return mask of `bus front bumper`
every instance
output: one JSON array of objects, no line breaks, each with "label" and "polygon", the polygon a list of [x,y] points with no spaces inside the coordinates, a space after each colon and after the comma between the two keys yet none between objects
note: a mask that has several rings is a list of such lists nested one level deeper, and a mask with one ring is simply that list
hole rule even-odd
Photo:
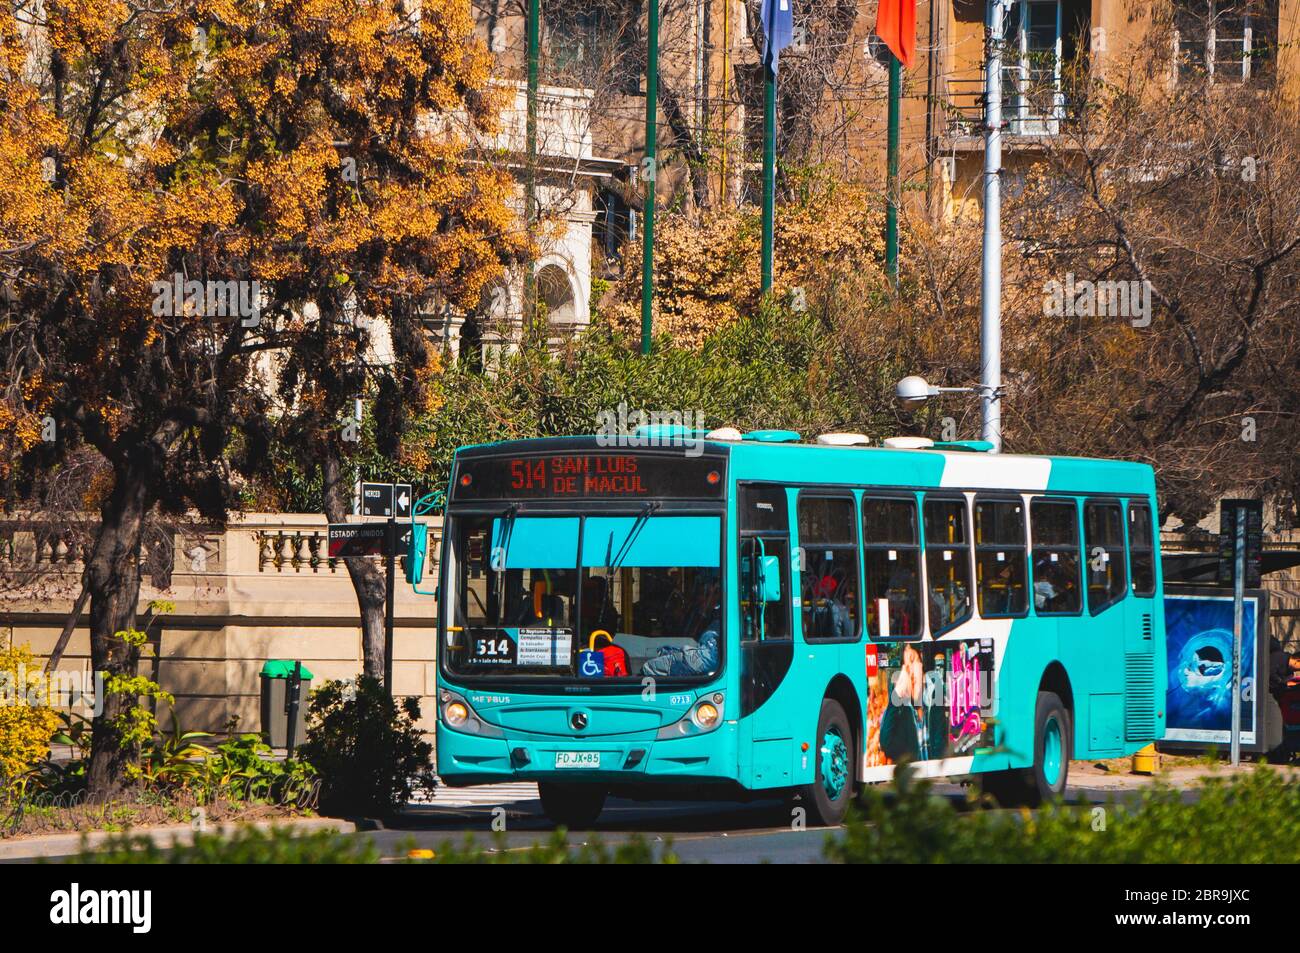
[{"label": "bus front bumper", "polygon": [[451,787],[512,781],[584,781],[613,783],[694,780],[728,780],[736,778],[736,725],[725,723],[709,733],[671,739],[607,736],[596,738],[520,736],[500,738],[485,738],[454,731],[439,723],[437,730],[437,768],[439,777]]}]

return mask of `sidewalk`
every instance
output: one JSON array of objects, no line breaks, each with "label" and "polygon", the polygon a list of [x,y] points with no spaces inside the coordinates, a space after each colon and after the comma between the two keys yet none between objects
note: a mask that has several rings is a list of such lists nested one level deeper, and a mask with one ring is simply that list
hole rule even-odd
[{"label": "sidewalk", "polygon": [[[1167,765],[1153,775],[1141,775],[1132,773],[1129,759],[1116,759],[1104,762],[1078,761],[1071,762],[1068,787],[1068,791],[1103,796],[1116,793],[1142,790],[1158,782],[1163,782],[1177,789],[1184,789],[1196,786],[1203,779],[1215,777],[1227,779],[1236,774],[1248,773],[1257,767],[1255,762],[1244,762],[1235,769],[1225,762],[1207,765],[1203,763],[1184,763],[1191,759],[1163,756]],[[1300,780],[1300,767],[1272,767],[1291,781]]]},{"label": "sidewalk", "polygon": [[[84,843],[94,849],[110,838],[121,836],[122,832],[93,831],[29,836],[0,839],[0,862],[71,856],[79,853]],[[330,830],[342,833],[352,833],[356,831],[355,823],[332,818],[284,818],[272,821],[230,822],[210,825],[206,829],[207,833],[229,834],[240,828],[250,827],[265,831],[275,827],[293,827],[297,832],[304,833]],[[187,824],[163,827],[139,828],[128,832],[134,836],[147,836],[156,844],[167,847],[188,845],[193,841],[194,829]]]}]

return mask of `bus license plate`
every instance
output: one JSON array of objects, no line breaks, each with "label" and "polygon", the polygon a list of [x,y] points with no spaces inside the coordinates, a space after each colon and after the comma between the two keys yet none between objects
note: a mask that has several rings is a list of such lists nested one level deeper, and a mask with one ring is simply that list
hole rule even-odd
[{"label": "bus license plate", "polygon": [[557,751],[555,755],[555,768],[600,768],[600,752],[595,752]]}]

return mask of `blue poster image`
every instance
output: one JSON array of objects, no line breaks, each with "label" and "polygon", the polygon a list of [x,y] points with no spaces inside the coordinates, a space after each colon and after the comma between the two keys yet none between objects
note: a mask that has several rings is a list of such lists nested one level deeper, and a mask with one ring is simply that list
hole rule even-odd
[{"label": "blue poster image", "polygon": [[[1168,595],[1165,600],[1168,666],[1166,740],[1230,745],[1233,648],[1233,601],[1231,597]],[[1254,705],[1257,599],[1248,597],[1244,602],[1242,634],[1241,716],[1242,744],[1255,743]]]}]

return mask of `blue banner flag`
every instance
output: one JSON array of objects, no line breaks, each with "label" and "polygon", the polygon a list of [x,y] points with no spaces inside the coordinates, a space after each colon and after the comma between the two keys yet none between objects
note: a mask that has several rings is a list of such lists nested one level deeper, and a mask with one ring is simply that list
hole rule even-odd
[{"label": "blue banner flag", "polygon": [[779,53],[791,43],[793,32],[793,21],[792,0],[762,0],[760,17],[764,36],[763,63],[772,71],[773,75],[777,74]]}]

